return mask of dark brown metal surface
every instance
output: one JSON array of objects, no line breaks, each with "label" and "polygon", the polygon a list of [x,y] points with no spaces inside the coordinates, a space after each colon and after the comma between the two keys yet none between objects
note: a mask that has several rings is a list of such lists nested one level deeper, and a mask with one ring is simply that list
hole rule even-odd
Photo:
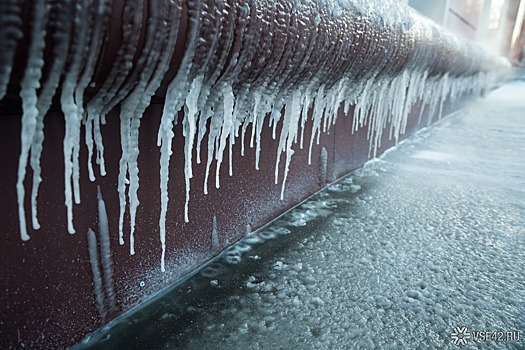
[{"label": "dark brown metal surface", "polygon": [[[44,183],[40,195],[43,200],[39,203],[43,227],[27,242],[22,242],[19,237],[16,209],[16,172],[8,169],[16,169],[18,162],[18,134],[21,120],[16,116],[0,119],[0,158],[3,164],[0,209],[5,214],[2,225],[4,237],[0,253],[3,290],[0,306],[3,314],[2,337],[4,346],[59,347],[77,342],[84,335],[101,325],[94,300],[86,237],[84,231],[97,225],[96,185],[101,187],[110,220],[112,255],[115,268],[115,290],[119,307],[109,317],[114,317],[175,280],[218,253],[211,245],[213,216],[217,219],[220,245],[231,244],[243,237],[247,223],[254,229],[261,226],[325,186],[320,180],[320,154],[322,146],[328,150],[328,167],[326,183],[342,176],[359,167],[368,159],[369,144],[365,128],[351,135],[352,115],[341,118],[331,134],[322,134],[320,145],[314,147],[312,165],[307,165],[308,150],[297,151],[292,162],[285,202],[279,199],[280,186],[273,183],[273,168],[277,146],[271,136],[271,129],[265,129],[260,171],[256,171],[254,154],[246,141],[247,152],[244,158],[240,157],[240,145],[235,145],[235,160],[234,177],[229,177],[225,166],[220,191],[212,188],[207,196],[195,190],[190,203],[191,222],[185,223],[181,220],[184,203],[183,152],[175,151],[170,173],[174,180],[170,187],[170,214],[168,218],[168,261],[175,261],[164,275],[159,270],[160,247],[158,241],[157,227],[159,211],[158,186],[159,161],[155,137],[161,105],[151,105],[141,133],[141,153],[139,165],[142,170],[142,183],[139,194],[141,199],[136,232],[137,254],[129,256],[129,247],[118,245],[118,197],[116,189],[117,163],[108,161],[107,175],[93,183],[89,181],[86,170],[81,174],[82,205],[74,212],[78,233],[72,236],[67,233],[61,175],[63,171],[61,135],[63,128],[62,116],[57,113],[49,115],[46,121],[46,138],[42,162]],[[108,118],[108,124],[104,130],[107,143],[107,159],[120,158],[118,126],[114,118]],[[415,109],[410,119],[410,126],[403,138],[418,130],[419,110]],[[202,164],[195,169],[195,183],[202,183],[204,170]],[[384,136],[382,151],[392,146],[393,141]],[[183,146],[181,138],[175,138],[174,149],[181,150]],[[83,146],[80,159],[85,160],[86,151]],[[179,126],[175,133],[182,133]]]},{"label": "dark brown metal surface", "polygon": [[[86,146],[81,142],[80,163],[81,204],[74,207],[75,235],[68,234],[64,193],[64,166],[63,155],[64,119],[56,100],[53,110],[46,115],[44,147],[41,159],[43,180],[38,197],[41,228],[31,232],[31,240],[24,242],[20,238],[16,191],[17,171],[20,151],[21,115],[18,81],[22,79],[29,40],[31,1],[23,2],[22,20],[25,37],[19,43],[8,92],[0,107],[0,204],[2,235],[0,250],[0,348],[61,348],[73,344],[89,333],[182,277],[219,253],[221,249],[242,238],[248,225],[253,229],[260,227],[317,191],[330,182],[356,169],[369,159],[369,144],[366,127],[352,133],[353,110],[345,117],[340,109],[337,126],[320,136],[320,143],[313,146],[312,164],[308,166],[308,141],[303,149],[294,146],[295,153],[291,163],[284,200],[280,200],[281,184],[274,184],[275,159],[278,152],[278,142],[272,138],[272,128],[262,128],[260,171],[255,170],[255,152],[245,139],[245,156],[241,158],[239,138],[233,149],[234,176],[228,176],[227,159],[221,169],[221,188],[216,190],[210,178],[209,193],[205,196],[202,190],[207,152],[203,145],[201,152],[202,164],[193,164],[192,190],[189,205],[190,222],[184,223],[184,139],[182,135],[183,112],[178,114],[179,123],[174,127],[173,152],[170,164],[169,203],[166,227],[166,273],[161,272],[159,266],[161,251],[158,230],[160,210],[159,150],[157,140],[166,87],[184,63],[191,35],[207,39],[197,44],[185,87],[199,74],[218,81],[212,88],[212,98],[220,99],[221,82],[230,82],[236,94],[262,85],[277,93],[321,79],[311,86],[314,90],[322,84],[331,87],[343,76],[353,77],[356,85],[374,77],[394,77],[405,69],[428,70],[431,76],[466,76],[491,71],[494,58],[476,47],[459,45],[455,38],[431,24],[422,25],[403,7],[404,20],[386,26],[377,12],[361,19],[360,9],[350,1],[343,1],[343,15],[335,18],[325,2],[312,2],[303,9],[304,13],[295,13],[290,1],[180,1],[182,12],[178,38],[171,65],[155,98],[143,116],[139,137],[140,201],[135,232],[136,254],[131,257],[128,245],[119,246],[118,231],[119,203],[117,187],[121,151],[119,105],[107,115],[107,125],[102,127],[107,173],[92,182],[88,178]],[[101,189],[109,220],[114,287],[118,305],[103,317],[97,312],[86,232],[98,226],[97,185]],[[87,101],[96,94],[117,59],[122,33],[120,28],[122,9],[134,1],[113,1],[107,3],[109,20],[103,49],[98,57],[93,86],[85,91]],[[418,124],[420,106],[415,105],[409,117],[407,131],[401,138],[409,136],[423,125]],[[209,23],[221,23],[221,32],[214,32],[212,25],[203,25],[192,34],[196,19],[209,16]],[[31,171],[26,179],[26,213],[30,213]],[[214,17],[211,11],[218,6],[232,8],[224,17]],[[211,244],[214,216],[217,224],[219,247]],[[384,132],[379,154],[394,144]],[[321,153],[323,148],[328,152],[326,176],[321,168]],[[447,101],[444,106],[450,111],[456,109],[461,101],[454,103]],[[310,118],[305,130],[305,140],[309,140],[312,127]],[[145,28],[141,27],[138,46],[143,45]],[[228,44],[225,39],[231,30],[235,39]],[[134,85],[130,72],[125,84]],[[144,23],[148,17],[148,9],[144,6]],[[214,174],[216,164],[212,164],[210,173]],[[281,181],[285,165],[281,162]],[[219,43],[211,49],[213,39]]]}]

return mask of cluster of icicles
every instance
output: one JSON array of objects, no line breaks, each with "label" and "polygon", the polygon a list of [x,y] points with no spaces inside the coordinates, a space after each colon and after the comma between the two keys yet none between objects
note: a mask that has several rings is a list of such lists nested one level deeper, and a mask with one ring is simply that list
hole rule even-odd
[{"label": "cluster of icicles", "polygon": [[[355,104],[354,131],[367,126],[371,152],[374,157],[386,126],[390,125],[389,135],[396,139],[404,132],[409,112],[415,103],[422,101],[430,115],[440,114],[445,99],[469,92],[480,93],[497,79],[504,64],[475,46],[461,42],[396,1],[342,0],[230,0],[156,1],[128,0],[117,14],[112,0],[32,0],[30,6],[18,0],[3,0],[0,4],[0,35],[3,47],[0,53],[0,100],[6,93],[16,53],[23,37],[27,45],[27,61],[19,84],[23,109],[21,143],[17,188],[21,239],[28,240],[24,207],[24,181],[28,162],[32,169],[31,215],[33,228],[38,230],[37,197],[41,178],[40,158],[44,136],[43,123],[55,94],[59,94],[66,130],[63,145],[65,171],[64,190],[69,232],[74,234],[73,203],[80,204],[79,157],[82,124],[88,153],[88,171],[91,182],[95,180],[94,158],[101,176],[105,175],[103,138],[100,130],[109,112],[119,105],[122,153],[118,183],[120,206],[119,232],[120,244],[124,244],[124,213],[129,206],[130,218],[129,251],[134,254],[134,230],[139,197],[138,141],[141,119],[153,96],[162,85],[167,88],[158,138],[160,150],[160,239],[162,246],[161,268],[164,272],[169,165],[178,111],[184,110],[183,124],[186,197],[184,220],[189,221],[188,207],[193,162],[201,163],[200,150],[207,134],[206,174],[203,189],[207,194],[211,163],[216,162],[215,187],[220,187],[220,171],[227,148],[229,159],[229,174],[233,174],[232,149],[239,136],[243,155],[245,138],[249,137],[250,147],[255,148],[257,170],[261,148],[260,136],[265,124],[273,128],[273,136],[279,144],[275,168],[275,182],[279,181],[279,163],[284,152],[285,171],[281,175],[282,197],[294,148],[308,147],[311,161],[312,144],[335,123],[340,107],[348,115],[349,107]],[[120,15],[122,40],[109,73],[95,80],[97,67],[104,55],[111,20]],[[310,140],[304,140],[304,128],[309,117],[314,121]],[[176,72],[169,66],[175,57],[181,57]],[[175,73],[171,81],[164,81],[169,72]],[[184,43],[177,43],[177,37],[184,37]],[[186,33],[179,33],[179,28],[186,28]],[[87,88],[95,92],[86,95]]]}]

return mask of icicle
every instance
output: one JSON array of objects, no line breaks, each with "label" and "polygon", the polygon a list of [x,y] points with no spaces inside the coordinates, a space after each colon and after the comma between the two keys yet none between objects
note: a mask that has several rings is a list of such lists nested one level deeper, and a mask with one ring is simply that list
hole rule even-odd
[{"label": "icicle", "polygon": [[[222,65],[227,55],[227,50],[222,50],[223,46],[219,44],[219,39],[223,33],[222,18],[221,14],[224,4],[221,0],[211,3],[203,3],[201,23],[201,36],[198,40],[203,44],[201,50],[203,49],[208,52],[199,67],[194,67],[198,71],[195,75],[199,76],[204,75],[203,79],[204,83],[201,88],[201,92],[198,98],[198,103],[197,107],[199,111],[197,144],[196,149],[197,163],[201,164],[201,145],[207,130],[207,124],[213,113],[209,101],[211,91],[222,70]],[[215,68],[210,71],[211,67]]]},{"label": "icicle", "polygon": [[93,98],[87,103],[87,113],[86,124],[92,123],[93,128],[89,127],[89,131],[93,130],[93,134],[86,132],[86,143],[88,147],[88,161],[91,161],[93,141],[91,139],[92,136],[97,149],[96,162],[99,166],[101,175],[105,176],[105,170],[104,149],[102,135],[100,129],[100,124],[105,124],[105,116],[111,110],[123,99],[130,90],[135,81],[129,78],[127,86],[125,81],[133,67],[133,61],[138,45],[140,35],[135,34],[141,31],[144,2],[139,1],[137,2],[131,2],[124,8],[122,24],[122,44],[117,52],[116,57],[111,69],[104,82]]},{"label": "icicle", "polygon": [[450,74],[446,73],[441,80],[442,88],[440,92],[440,106],[438,116],[438,120],[442,119],[443,106],[449,92],[449,75]]},{"label": "icicle", "polygon": [[171,141],[174,136],[173,130],[165,130],[162,135],[168,139],[163,141],[161,147],[160,169],[161,175],[160,185],[161,191],[161,212],[159,224],[160,226],[160,238],[162,247],[161,266],[161,271],[165,271],[164,261],[165,257],[165,220],[167,211],[168,199],[168,188],[169,166],[169,159],[172,153],[171,146]]},{"label": "icicle", "polygon": [[193,82],[190,91],[187,96],[185,104],[186,104],[185,116],[183,122],[183,130],[185,138],[185,145],[184,149],[185,155],[185,169],[184,167],[186,190],[186,196],[184,214],[185,222],[189,222],[188,212],[188,208],[190,197],[190,183],[192,176],[192,158],[193,148],[197,124],[198,109],[197,108],[198,97],[201,91],[204,76],[198,76]]},{"label": "icicle", "polygon": [[201,164],[201,145],[205,135],[206,135],[207,129],[207,124],[212,114],[212,110],[200,110],[197,140],[196,153],[197,158],[196,159],[197,164]]},{"label": "icicle", "polygon": [[[235,138],[234,133],[236,129],[234,124],[231,128],[230,131],[229,143],[228,141],[229,146],[229,150],[228,154],[229,156],[228,161],[229,159],[228,168],[228,173],[230,177],[233,176],[233,145],[235,141]],[[234,121],[234,118],[232,118],[232,121]]]},{"label": "icicle", "polygon": [[206,170],[204,174],[204,181],[203,190],[204,194],[208,194],[208,179],[210,175],[210,170],[211,164],[213,160],[213,155],[215,151],[215,140],[217,132],[217,128],[214,127],[215,121],[219,118],[213,118],[214,113],[211,109],[206,112],[209,113],[209,117],[211,120],[210,124],[210,128],[208,136],[208,153],[206,163]]},{"label": "icicle", "polygon": [[365,119],[368,115],[368,113],[370,106],[370,99],[369,94],[375,79],[369,79],[366,84],[362,92],[358,102],[356,105],[354,113],[353,122],[352,132],[358,131],[358,128],[365,125]]},{"label": "icicle", "polygon": [[[406,105],[410,100],[410,88],[415,82],[410,83],[411,78],[405,69],[401,74],[401,75],[395,78],[391,84],[388,94],[392,105],[390,109],[391,113],[390,114],[391,118],[390,122],[389,139],[390,141],[394,137],[397,145],[397,143],[404,120],[408,117]],[[415,72],[411,75],[414,76]]]},{"label": "icicle", "polygon": [[319,131],[322,119],[324,106],[324,84],[319,89],[316,97],[314,105],[313,120],[313,124],[310,142],[308,158],[308,164],[311,165],[311,158],[313,143],[317,132]]},{"label": "icicle", "polygon": [[29,153],[37,125],[38,110],[37,107],[37,91],[40,87],[40,81],[42,73],[42,68],[44,64],[43,57],[43,52],[45,45],[45,25],[47,18],[46,4],[44,0],[37,0],[34,6],[32,34],[28,55],[28,59],[27,64],[21,84],[20,96],[22,100],[23,115],[22,116],[21,149],[18,168],[18,177],[16,186],[17,192],[19,220],[20,224],[20,233],[22,240],[26,241],[30,238],[27,232],[24,204],[25,191],[24,182]]},{"label": "icicle", "polygon": [[134,235],[136,222],[136,215],[137,209],[140,203],[138,196],[139,182],[139,170],[138,166],[139,144],[139,134],[140,122],[142,115],[136,115],[134,112],[131,119],[129,140],[127,145],[128,147],[128,155],[127,159],[128,165],[127,167],[129,175],[129,186],[128,191],[130,210],[130,254],[135,255]]},{"label": "icicle", "polygon": [[[141,72],[139,82],[127,98],[122,102],[121,113],[121,118],[131,117],[128,137],[123,148],[123,158],[127,165],[122,167],[123,174],[122,181],[123,196],[121,206],[121,215],[119,223],[119,243],[124,245],[123,232],[123,216],[126,204],[125,197],[126,169],[129,173],[129,187],[128,191],[130,210],[130,253],[134,255],[134,236],[136,213],[139,203],[138,195],[139,183],[139,170],[138,163],[139,147],[138,142],[140,122],[144,112],[148,106],[153,95],[160,85],[163,78],[169,67],[169,63],[173,54],[178,32],[178,23],[181,14],[177,5],[162,3],[158,11],[164,16],[173,20],[172,25],[168,27],[167,23],[163,22],[161,30],[157,30],[159,21],[151,19],[148,29],[148,35],[155,34],[154,38],[150,36],[148,47],[143,50],[149,54],[144,63],[146,69]],[[150,3],[152,14],[156,14],[156,5]],[[168,12],[164,5],[170,6]],[[150,48],[152,42],[155,44]]]},{"label": "icicle", "polygon": [[[122,113],[120,119],[120,132],[122,155],[119,164],[119,171],[117,188],[119,195],[119,241],[120,245],[124,245],[123,232],[124,218],[126,206],[126,185],[128,181],[127,177],[129,150],[129,142],[131,126],[131,113]],[[134,250],[130,248],[130,253]]]},{"label": "icicle", "polygon": [[261,101],[261,96],[256,90],[254,93],[254,99],[252,115],[252,131],[250,141],[250,148],[254,148],[254,142],[257,128],[258,118],[258,113],[259,105]]},{"label": "icicle", "polygon": [[[116,302],[114,290],[113,277],[113,269],[111,255],[110,241],[108,217],[107,214],[104,200],[99,186],[97,187],[98,212],[100,243],[102,268],[104,279],[104,286],[110,310],[114,310],[116,306]],[[91,248],[90,250],[90,258],[91,256]]]},{"label": "icicle", "polygon": [[[297,122],[299,119],[301,112],[300,108],[301,108],[299,101],[295,101],[298,93],[300,98],[300,92],[295,90],[292,97],[291,97],[286,105],[286,110],[283,121],[283,126],[281,130],[281,135],[279,139],[279,145],[277,148],[277,156],[275,160],[275,181],[276,186],[279,182],[279,164],[281,160],[281,153],[286,149],[286,157],[288,162],[289,153],[293,152],[291,148],[291,144],[296,133],[294,130],[297,130]],[[291,137],[290,143],[287,140]]]},{"label": "icicle", "polygon": [[211,121],[211,123],[208,138],[208,151],[206,167],[204,185],[204,194],[208,194],[208,179],[209,177],[211,164],[213,160],[213,155],[215,151],[216,147],[216,139],[218,139],[218,135],[220,131],[220,119],[211,117],[214,115],[222,113],[222,107],[218,106],[217,108],[214,108],[215,113],[209,110]]},{"label": "icicle", "polygon": [[222,95],[222,85],[221,78],[224,77],[224,70],[227,63],[232,61],[230,55],[234,41],[234,33],[236,21],[236,11],[229,2],[219,1],[217,3],[217,11],[222,18],[220,35],[218,38],[218,45],[220,44],[221,53],[213,67],[213,71],[207,80],[207,94],[202,96],[203,100],[199,105],[201,110],[208,110],[216,104]]},{"label": "icicle", "polygon": [[[322,132],[327,134],[328,130],[328,125],[330,120],[330,116],[332,113],[332,111],[330,107],[335,103],[334,99],[334,95],[330,92],[327,95],[327,101],[326,103],[327,107],[324,112],[323,119],[323,125]],[[317,132],[317,144],[319,144],[319,139],[321,132]]]},{"label": "icicle", "polygon": [[[289,103],[291,107],[287,108],[287,112],[291,111],[286,115],[283,123],[289,125],[284,126],[281,135],[281,142],[286,141],[286,160],[285,169],[280,198],[283,200],[284,198],[284,193],[286,182],[288,175],[291,158],[294,153],[292,146],[293,141],[297,134],[299,121],[301,112],[301,108],[300,104],[301,98],[301,94],[299,90],[295,90]],[[276,181],[278,175],[277,171],[278,167],[278,163],[277,161],[276,170]],[[280,155],[279,153],[278,158],[279,160]]]},{"label": "icicle", "polygon": [[39,190],[39,186],[42,180],[40,161],[43,146],[44,136],[44,118],[50,107],[58,86],[62,72],[66,63],[66,57],[63,53],[69,50],[71,21],[60,22],[60,18],[64,18],[68,16],[72,8],[70,2],[68,1],[60,5],[51,4],[52,8],[56,7],[56,18],[51,18],[50,21],[55,31],[53,38],[55,43],[53,53],[55,58],[52,63],[47,80],[45,81],[39,94],[37,105],[38,113],[36,120],[36,125],[35,132],[31,146],[31,154],[30,163],[33,170],[33,181],[31,197],[32,219],[33,228],[36,230],[40,228],[37,213],[37,198]]},{"label": "icicle", "polygon": [[372,154],[372,158],[376,158],[378,149],[381,145],[381,141],[383,129],[386,124],[389,108],[388,89],[391,82],[383,81],[376,95],[376,100],[373,106],[375,108],[372,112],[372,119],[369,124],[368,135],[370,141],[369,154],[369,158]]},{"label": "icicle", "polygon": [[[96,60],[99,54],[104,41],[102,36],[108,25],[108,20],[110,16],[107,15],[107,0],[99,0],[92,3],[92,9],[90,12],[95,18],[91,20],[92,32],[88,54],[82,75],[79,80],[75,92],[75,99],[79,108],[79,113],[83,118],[85,117],[84,108],[84,92],[91,81],[94,72]],[[87,164],[89,177],[90,181],[95,181],[95,176],[92,163],[93,153],[93,145],[95,140],[98,149],[97,156],[97,163],[100,164],[100,172],[103,177],[106,174],[103,159],[103,146],[99,123],[99,118],[92,115],[85,120],[85,141],[88,151],[88,157]],[[94,132],[93,125],[95,122],[97,126]]]},{"label": "icicle", "polygon": [[[140,122],[140,116],[135,117],[135,112],[140,102],[140,98],[147,86],[148,81],[155,68],[153,57],[158,55],[158,47],[155,49],[154,43],[158,44],[162,40],[157,36],[162,32],[157,30],[158,16],[158,9],[154,6],[150,8],[151,11],[144,44],[136,63],[135,68],[131,74],[132,79],[134,75],[138,81],[134,88],[128,96],[122,103],[120,111],[120,130],[122,154],[119,164],[118,186],[120,214],[119,215],[119,243],[124,245],[123,232],[124,215],[127,203],[126,200],[126,184],[130,185],[129,195],[130,199],[130,254],[135,255],[134,242],[135,212],[131,212],[131,209],[136,209],[139,203],[137,196],[138,184],[138,175],[137,162],[138,150],[138,138]],[[130,174],[129,181],[127,177],[128,170]],[[119,99],[118,92],[114,99]],[[132,185],[134,189],[133,194],[131,190]]]},{"label": "icicle", "polygon": [[102,279],[99,263],[99,259],[97,247],[96,235],[90,227],[87,232],[88,248],[89,254],[89,258],[93,279],[93,288],[97,309],[102,320],[104,322],[106,314],[106,310],[104,304],[104,299]]},{"label": "icicle", "polygon": [[185,98],[185,86],[190,85],[186,78],[191,69],[193,57],[195,53],[196,42],[199,25],[199,19],[198,14],[200,7],[200,0],[194,3],[196,15],[189,18],[189,34],[187,39],[188,45],[178,71],[175,77],[168,86],[166,94],[166,99],[159,129],[157,143],[161,150],[160,167],[161,212],[159,220],[160,234],[160,238],[162,247],[161,264],[161,271],[165,272],[165,241],[166,229],[165,225],[168,202],[168,193],[169,163],[172,152],[172,140],[175,135],[172,129],[178,112],[182,105]]},{"label": "icicle", "polygon": [[79,172],[78,161],[80,142],[80,129],[82,116],[79,114],[79,110],[74,98],[74,92],[76,88],[84,59],[84,54],[86,47],[87,39],[89,32],[89,23],[82,22],[80,19],[88,5],[86,0],[85,0],[77,7],[75,23],[82,23],[72,43],[71,61],[68,68],[68,72],[62,85],[62,90],[60,98],[62,109],[66,123],[66,129],[63,144],[64,149],[65,199],[67,210],[68,230],[71,235],[75,233],[73,222],[73,197],[76,204],[80,204]]},{"label": "icicle", "polygon": [[[266,110],[265,110],[263,105],[263,107],[259,107],[257,111],[256,112],[257,117],[255,130],[256,128],[256,155],[255,170],[259,170],[260,155],[261,147],[261,139],[262,129],[264,125],[264,120],[266,116]],[[258,99],[260,104],[261,99],[261,95],[257,93],[255,96],[256,100]]]},{"label": "icicle", "polygon": [[245,153],[245,142],[247,129],[249,124],[254,122],[252,121],[254,120],[249,120],[249,118],[245,118],[242,122],[241,142],[241,156],[244,157]]},{"label": "icicle", "polygon": [[303,96],[304,102],[303,102],[301,118],[301,128],[300,145],[300,149],[303,149],[304,141],[304,135],[305,125],[308,118],[308,113],[310,109],[311,103],[311,93],[308,89],[305,94]]},{"label": "icicle", "polygon": [[87,106],[87,116],[85,124],[85,141],[88,151],[88,172],[90,181],[95,181],[95,176],[92,163],[94,145],[96,145],[96,164],[98,164],[101,176],[105,176],[106,174],[104,156],[104,148],[102,136],[100,128],[101,120],[98,110],[101,107],[92,107],[93,98]]},{"label": "icicle", "polygon": [[[23,4],[18,0],[2,0],[0,3],[0,41],[2,44],[2,50],[0,50],[0,101],[4,97],[7,91],[7,87],[12,69],[18,42],[23,37],[23,33],[21,29],[22,23],[20,16]],[[40,6],[38,1],[35,4],[35,10]]]},{"label": "icicle", "polygon": [[223,155],[227,140],[228,136],[233,137],[231,136],[233,125],[233,112],[235,100],[231,86],[226,85],[224,89],[224,95],[223,99],[224,104],[223,119],[220,137],[219,149],[217,151],[217,157],[216,180],[216,188],[220,188],[220,170],[223,158]]}]

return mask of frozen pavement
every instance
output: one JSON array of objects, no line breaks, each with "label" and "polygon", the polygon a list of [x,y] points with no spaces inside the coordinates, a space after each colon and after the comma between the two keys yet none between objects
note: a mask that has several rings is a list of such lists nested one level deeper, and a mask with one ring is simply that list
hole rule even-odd
[{"label": "frozen pavement", "polygon": [[193,278],[112,328],[94,336],[100,341],[91,348],[204,349],[359,349],[525,348],[525,83],[517,82],[503,87],[459,113],[424,131],[295,209],[265,229],[251,235]]}]

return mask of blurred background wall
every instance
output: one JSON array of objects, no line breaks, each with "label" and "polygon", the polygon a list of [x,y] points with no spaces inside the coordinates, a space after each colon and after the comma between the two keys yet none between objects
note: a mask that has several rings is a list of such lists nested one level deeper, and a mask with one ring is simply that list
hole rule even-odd
[{"label": "blurred background wall", "polygon": [[493,52],[507,57],[511,60],[524,59],[520,56],[523,45],[524,29],[525,0],[401,0],[421,13],[460,36],[476,42]]}]

